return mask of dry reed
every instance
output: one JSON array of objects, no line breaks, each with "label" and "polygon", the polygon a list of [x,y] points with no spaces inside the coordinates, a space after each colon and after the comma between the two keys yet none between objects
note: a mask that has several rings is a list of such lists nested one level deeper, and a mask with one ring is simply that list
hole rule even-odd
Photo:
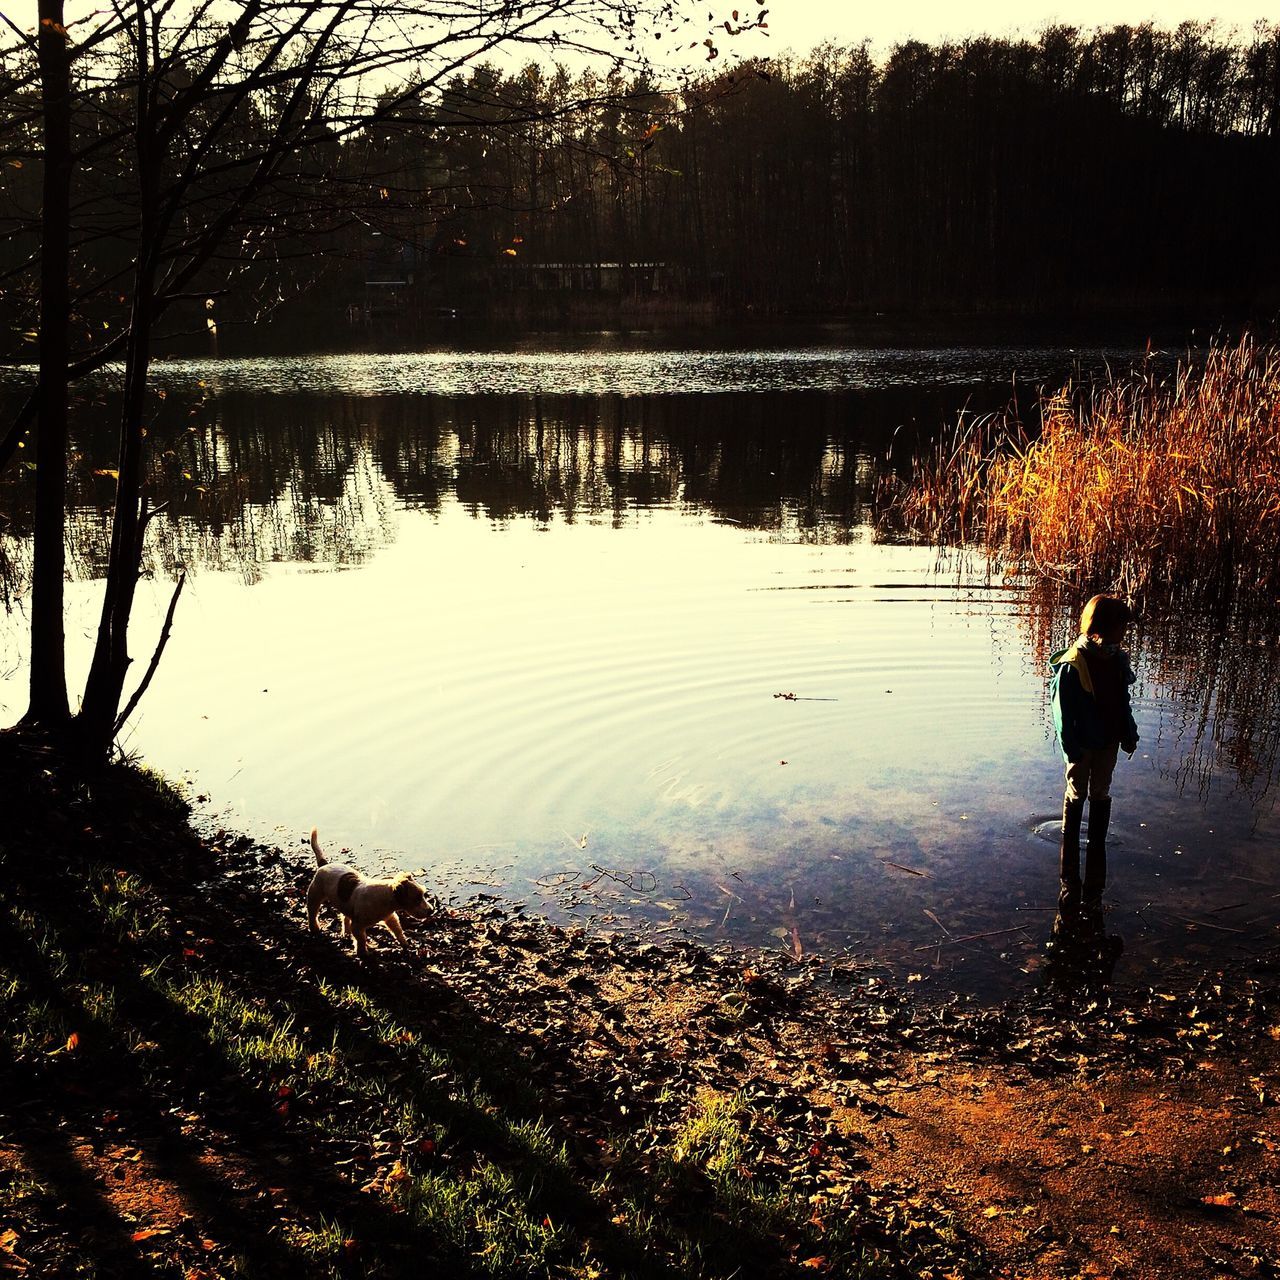
[{"label": "dry reed", "polygon": [[1102,584],[1134,596],[1233,591],[1274,595],[1280,588],[1280,347],[1247,337],[1232,346],[1214,345],[1201,360],[1180,362],[1171,376],[1160,377],[1152,363],[1124,377],[1110,376],[1097,387],[1068,386],[1041,401],[1041,427],[1032,439],[1010,415],[964,420],[927,457],[917,458],[911,483],[892,505],[890,520],[938,545],[979,546],[1005,573],[1032,573],[1078,590]]}]

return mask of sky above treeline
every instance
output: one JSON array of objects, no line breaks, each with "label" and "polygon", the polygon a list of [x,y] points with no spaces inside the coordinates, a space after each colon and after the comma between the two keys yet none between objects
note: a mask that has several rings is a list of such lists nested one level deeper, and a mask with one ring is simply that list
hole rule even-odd
[{"label": "sky above treeline", "polygon": [[[1170,29],[1187,20],[1215,20],[1225,36],[1233,26],[1243,38],[1248,36],[1256,20],[1280,21],[1280,6],[1260,0],[1106,0],[981,0],[960,5],[953,0],[896,0],[892,3],[860,4],[836,0],[766,0],[770,38],[752,37],[750,53],[785,50],[804,52],[826,41],[852,45],[869,38],[874,46],[885,47],[909,38],[931,42],[980,34],[1000,36],[1033,35],[1047,26],[1060,23],[1085,28],[1149,22]],[[743,14],[756,12],[752,6],[742,5]],[[717,17],[723,5],[715,5]]]}]

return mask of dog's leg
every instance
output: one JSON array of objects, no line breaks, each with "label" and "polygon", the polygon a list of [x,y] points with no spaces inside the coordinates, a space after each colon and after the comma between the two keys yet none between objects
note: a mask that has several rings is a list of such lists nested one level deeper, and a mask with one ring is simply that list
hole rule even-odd
[{"label": "dog's leg", "polygon": [[361,927],[353,927],[352,931],[356,941],[356,952],[358,959],[367,959],[368,947],[366,933],[365,929]]},{"label": "dog's leg", "polygon": [[388,929],[403,947],[407,949],[412,946],[407,938],[397,914],[393,912],[383,920]]},{"label": "dog's leg", "polygon": [[307,905],[309,920],[309,928],[312,933],[320,930],[318,919],[319,912],[323,903],[323,896],[313,890],[308,892]]}]

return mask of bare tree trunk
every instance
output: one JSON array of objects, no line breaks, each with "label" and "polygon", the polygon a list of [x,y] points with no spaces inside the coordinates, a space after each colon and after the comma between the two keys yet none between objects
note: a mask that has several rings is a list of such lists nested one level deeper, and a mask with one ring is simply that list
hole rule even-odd
[{"label": "bare tree trunk", "polygon": [[23,723],[48,727],[65,726],[70,717],[66,683],[64,615],[66,470],[68,449],[69,267],[71,148],[70,60],[62,0],[40,0],[38,45],[43,121],[43,200],[41,222],[39,353],[40,390],[36,447],[36,502],[31,609],[30,703]]},{"label": "bare tree trunk", "polygon": [[76,726],[80,748],[90,755],[104,757],[110,752],[129,665],[128,627],[140,570],[147,516],[143,493],[144,423],[152,333],[156,312],[158,158],[148,95],[148,23],[142,0],[137,0],[134,38],[139,71],[136,129],[136,159],[140,206],[138,249],[121,406],[119,459],[112,536],[102,608],[93,657]]},{"label": "bare tree trunk", "polygon": [[145,262],[139,264],[121,409],[120,446],[116,500],[104,599],[91,666],[77,723],[82,748],[91,755],[106,756],[110,751],[128,669],[132,661],[128,652],[128,626],[139,576],[147,518],[146,501],[142,494],[144,441],[143,416],[145,410],[152,323],[154,281]]}]

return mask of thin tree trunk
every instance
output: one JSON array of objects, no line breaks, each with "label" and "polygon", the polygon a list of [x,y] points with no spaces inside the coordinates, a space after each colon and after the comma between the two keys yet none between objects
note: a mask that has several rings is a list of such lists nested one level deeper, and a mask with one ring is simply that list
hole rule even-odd
[{"label": "thin tree trunk", "polygon": [[77,721],[83,747],[90,754],[104,756],[110,751],[127,672],[132,660],[128,652],[128,627],[140,570],[146,524],[145,500],[142,496],[144,436],[142,421],[145,408],[152,326],[154,285],[149,266],[140,263],[131,320],[131,329],[121,410],[117,492],[103,606],[82,705]]},{"label": "thin tree trunk", "polygon": [[130,659],[128,651],[128,626],[139,574],[147,519],[143,495],[144,425],[151,342],[156,310],[158,156],[155,149],[148,76],[148,27],[142,0],[135,4],[135,50],[138,60],[136,157],[140,203],[139,252],[135,275],[121,407],[117,488],[103,604],[91,665],[77,722],[79,745],[87,754],[105,757],[111,748]]},{"label": "thin tree trunk", "polygon": [[31,607],[30,703],[23,723],[55,728],[68,723],[70,716],[66,683],[64,613],[66,480],[68,446],[69,270],[71,147],[70,60],[62,0],[39,0],[38,56],[41,80],[44,162],[41,231],[39,350],[40,393],[36,447],[36,500]]}]

